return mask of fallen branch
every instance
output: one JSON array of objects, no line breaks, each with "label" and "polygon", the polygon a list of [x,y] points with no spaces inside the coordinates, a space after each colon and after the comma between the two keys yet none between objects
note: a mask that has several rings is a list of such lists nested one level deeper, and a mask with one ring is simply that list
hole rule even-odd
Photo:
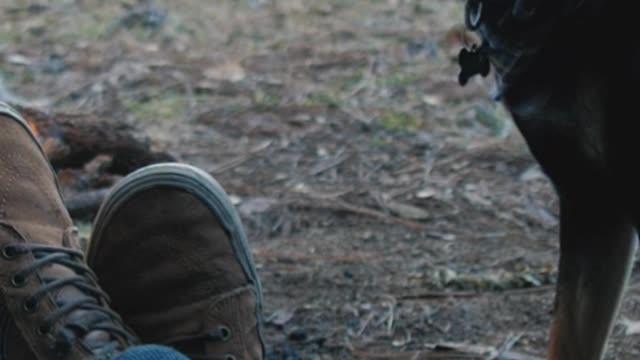
[{"label": "fallen branch", "polygon": [[378,219],[387,223],[392,223],[404,226],[411,229],[423,231],[427,229],[426,225],[413,221],[403,219],[389,215],[379,211],[364,207],[350,204],[340,200],[327,200],[327,199],[310,196],[306,194],[310,201],[291,201],[290,204],[299,207],[304,208],[319,209],[340,212],[347,212],[358,215]]},{"label": "fallen branch", "polygon": [[274,259],[278,261],[297,261],[302,262],[317,261],[341,263],[360,263],[370,261],[379,258],[379,255],[373,254],[357,254],[334,256],[313,255],[297,253],[282,253],[271,250],[256,249],[253,253],[255,257],[262,259]]},{"label": "fallen branch", "polygon": [[143,166],[159,162],[174,161],[173,157],[167,153],[155,152],[151,149],[148,139],[141,137],[142,132],[127,123],[113,119],[107,119],[85,114],[46,113],[29,107],[16,107],[19,111],[37,132],[50,161],[56,169],[72,167],[77,168],[81,167],[99,155],[108,155],[112,157],[112,162],[107,172],[124,175]]},{"label": "fallen branch", "polygon": [[540,286],[527,288],[509,289],[501,291],[496,291],[495,294],[500,295],[508,296],[527,295],[536,293],[547,292],[552,291],[556,289],[556,285],[544,285]]},{"label": "fallen branch", "polygon": [[[374,352],[376,353],[354,350],[351,352],[357,359],[372,360],[446,360],[479,359],[483,358],[484,354],[475,352],[466,353],[461,351],[451,351],[443,352],[423,351],[390,353]],[[525,354],[513,352],[506,352],[495,359],[498,360],[543,360],[539,358]]]},{"label": "fallen branch", "polygon": [[498,352],[496,356],[489,359],[490,360],[497,360],[504,359],[505,355],[510,353],[511,350],[523,336],[523,334],[518,334],[516,335],[510,335],[500,348],[499,347]]},{"label": "fallen branch", "polygon": [[350,158],[352,154],[342,154],[324,164],[320,164],[310,170],[309,176],[315,176],[338,166]]},{"label": "fallen branch", "polygon": [[65,205],[73,218],[83,218],[96,213],[103,201],[109,193],[110,189],[99,189],[78,193],[65,198]]},{"label": "fallen branch", "polygon": [[399,297],[399,299],[404,300],[424,300],[433,299],[456,298],[467,298],[479,296],[483,294],[478,292],[472,291],[440,291],[442,292],[434,291],[430,291],[426,292],[422,292],[417,294],[410,294]]},{"label": "fallen branch", "polygon": [[369,352],[353,350],[352,353],[356,359],[371,360],[423,360],[442,359],[451,360],[474,359],[478,359],[478,354],[466,354],[458,352],[442,353],[436,353],[424,351],[410,352],[387,353],[381,352]]},{"label": "fallen branch", "polygon": [[544,285],[536,287],[490,291],[432,291],[422,292],[415,294],[407,294],[398,298],[402,300],[425,300],[432,299],[455,298],[461,298],[478,297],[487,295],[510,296],[526,295],[551,291],[555,289],[555,285]]},{"label": "fallen branch", "polygon": [[213,175],[217,175],[227,171],[240,165],[244,163],[252,158],[256,155],[270,147],[273,141],[266,141],[262,143],[251,149],[246,153],[234,158],[211,169],[208,171]]}]

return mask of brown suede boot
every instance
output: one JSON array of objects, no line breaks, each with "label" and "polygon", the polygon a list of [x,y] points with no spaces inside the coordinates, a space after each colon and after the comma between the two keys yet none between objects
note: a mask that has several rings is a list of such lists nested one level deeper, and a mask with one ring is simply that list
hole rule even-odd
[{"label": "brown suede boot", "polygon": [[108,308],[107,297],[97,286],[94,274],[88,269],[78,248],[77,233],[65,208],[58,189],[55,176],[39,145],[24,119],[6,104],[0,102],[0,359],[109,359],[126,349],[133,341],[133,337],[124,328],[118,316]]},{"label": "brown suede boot", "polygon": [[101,285],[113,300],[113,306],[122,316],[126,324],[136,331],[143,342],[166,344],[178,349],[193,359],[255,360],[264,358],[264,348],[262,334],[262,291],[247,240],[238,215],[223,189],[208,174],[191,166],[175,164],[161,164],[147,167],[130,175],[120,182],[104,202],[94,223],[94,230],[87,255],[89,264],[99,277]]}]

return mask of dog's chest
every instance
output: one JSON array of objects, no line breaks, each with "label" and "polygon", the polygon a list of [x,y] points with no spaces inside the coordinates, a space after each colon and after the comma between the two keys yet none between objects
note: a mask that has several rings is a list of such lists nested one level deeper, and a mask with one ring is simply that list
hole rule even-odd
[{"label": "dog's chest", "polygon": [[607,97],[605,84],[597,76],[583,75],[576,78],[575,87],[560,90],[555,88],[540,89],[507,104],[519,129],[527,141],[533,153],[543,166],[549,168],[561,168],[566,169],[578,164],[594,169],[606,169],[610,140],[608,136],[606,102]]}]

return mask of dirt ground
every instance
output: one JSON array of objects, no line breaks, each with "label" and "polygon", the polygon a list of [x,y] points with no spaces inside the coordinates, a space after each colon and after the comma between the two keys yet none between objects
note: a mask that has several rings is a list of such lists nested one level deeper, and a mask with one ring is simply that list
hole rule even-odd
[{"label": "dirt ground", "polygon": [[[557,201],[549,184],[530,155],[503,108],[490,100],[491,81],[476,79],[464,89],[457,85],[455,56],[463,43],[461,35],[462,1],[447,0],[253,0],[109,1],[93,0],[0,1],[0,98],[57,111],[83,112],[132,122],[151,137],[154,146],[211,172],[233,197],[247,227],[265,290],[269,359],[543,359],[552,306],[557,256]],[[637,359],[640,354],[640,302],[635,274],[610,346],[610,359]]]}]

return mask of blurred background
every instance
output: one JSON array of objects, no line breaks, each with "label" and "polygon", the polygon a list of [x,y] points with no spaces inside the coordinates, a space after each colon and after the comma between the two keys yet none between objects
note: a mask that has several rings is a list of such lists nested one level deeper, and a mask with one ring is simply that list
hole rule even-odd
[{"label": "blurred background", "polygon": [[[464,89],[457,84],[456,53],[475,39],[462,29],[463,0],[179,0],[120,1],[84,0],[19,1],[0,0],[0,99],[21,107],[37,131],[60,175],[68,202],[87,238],[94,209],[114,181],[144,163],[174,159],[194,164],[213,174],[232,195],[249,233],[265,289],[269,359],[502,359],[521,360],[543,358],[552,307],[557,255],[557,204],[553,192],[502,107],[490,99],[492,80],[476,78]],[[612,359],[638,359],[640,306],[636,296],[628,296],[612,342]],[[639,292],[633,281],[631,295]]]}]

